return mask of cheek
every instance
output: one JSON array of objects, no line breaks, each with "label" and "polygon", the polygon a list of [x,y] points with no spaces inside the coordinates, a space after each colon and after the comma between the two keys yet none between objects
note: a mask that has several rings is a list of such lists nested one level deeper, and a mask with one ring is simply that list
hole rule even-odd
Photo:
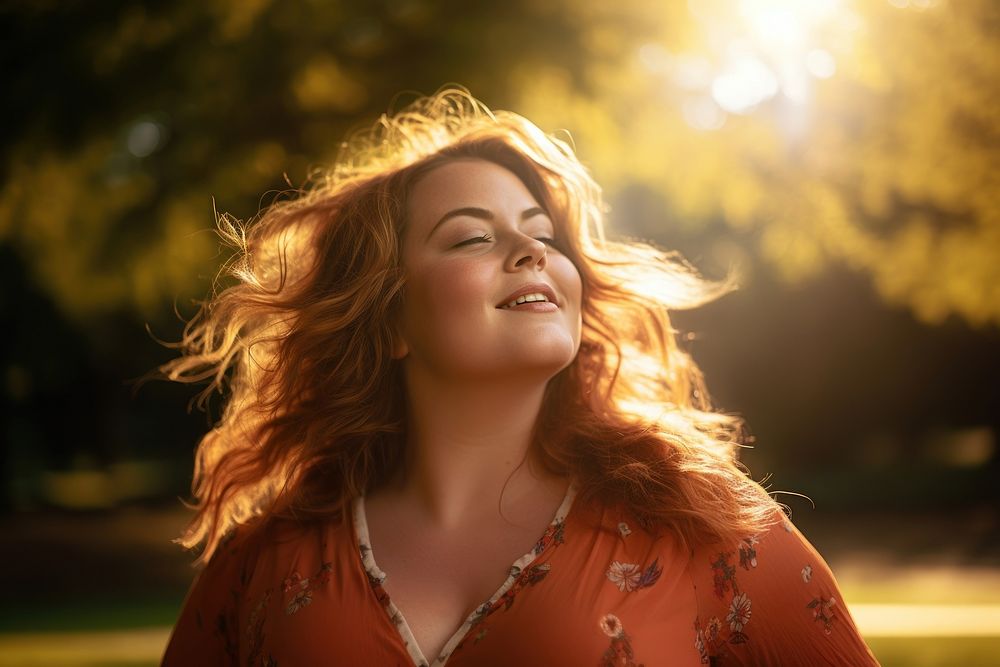
[{"label": "cheek", "polygon": [[559,284],[565,299],[574,306],[575,310],[578,314],[581,308],[582,296],[582,279],[576,267],[569,259],[564,256],[559,256],[558,260],[554,260],[551,265],[550,270],[558,276]]},{"label": "cheek", "polygon": [[569,324],[575,350],[578,353],[582,335],[582,295],[583,289],[582,278],[577,268],[568,258],[562,256],[553,268],[558,270],[561,289],[568,306],[572,307],[568,311],[570,319]]},{"label": "cheek", "polygon": [[439,262],[432,266],[418,267],[409,274],[405,290],[404,308],[408,315],[409,323],[419,329],[429,329],[433,326],[439,325],[447,327],[452,321],[467,322],[471,312],[482,311],[491,306],[489,300],[496,283],[491,273],[479,262],[457,261]]}]

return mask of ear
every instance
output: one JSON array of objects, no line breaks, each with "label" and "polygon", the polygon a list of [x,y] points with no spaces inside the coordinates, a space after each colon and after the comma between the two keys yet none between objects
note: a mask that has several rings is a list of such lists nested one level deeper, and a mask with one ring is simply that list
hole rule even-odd
[{"label": "ear", "polygon": [[393,328],[392,341],[391,358],[395,360],[401,360],[409,354],[409,346],[404,337],[400,331],[398,325]]}]

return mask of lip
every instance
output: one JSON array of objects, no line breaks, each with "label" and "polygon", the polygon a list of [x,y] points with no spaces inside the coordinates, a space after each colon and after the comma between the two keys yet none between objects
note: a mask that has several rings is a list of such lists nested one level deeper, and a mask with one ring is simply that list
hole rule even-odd
[{"label": "lip", "polygon": [[548,285],[544,283],[529,283],[522,286],[502,300],[495,308],[501,308],[521,296],[533,293],[540,293],[545,295],[551,303],[560,306],[553,289]]}]

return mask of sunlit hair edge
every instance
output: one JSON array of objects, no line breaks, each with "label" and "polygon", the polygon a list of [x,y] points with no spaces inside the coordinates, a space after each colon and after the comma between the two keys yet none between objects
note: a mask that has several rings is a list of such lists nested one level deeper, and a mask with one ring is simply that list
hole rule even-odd
[{"label": "sunlit hair edge", "polygon": [[733,273],[718,283],[706,280],[680,256],[641,242],[608,240],[603,230],[605,208],[599,188],[566,142],[546,134],[518,114],[490,111],[464,90],[451,88],[416,102],[346,141],[334,167],[316,178],[294,198],[274,204],[247,226],[225,214],[217,217],[220,235],[236,252],[225,271],[236,282],[213,293],[187,325],[177,347],[182,355],[159,368],[164,377],[181,382],[209,382],[198,398],[202,405],[214,391],[228,393],[220,420],[198,445],[192,486],[194,517],[179,543],[187,547],[203,546],[200,560],[209,560],[224,536],[240,525],[276,519],[348,521],[349,502],[399,470],[405,441],[405,405],[399,363],[393,359],[394,319],[406,289],[399,250],[408,190],[421,175],[447,159],[476,158],[494,161],[519,176],[556,224],[561,249],[576,265],[584,282],[581,349],[574,362],[549,383],[533,445],[543,465],[552,473],[575,476],[580,486],[579,503],[621,504],[648,530],[669,530],[686,544],[738,541],[776,521],[775,502],[738,464],[737,449],[745,440],[742,418],[713,410],[700,369],[679,345],[667,311],[700,306],[737,287]]}]

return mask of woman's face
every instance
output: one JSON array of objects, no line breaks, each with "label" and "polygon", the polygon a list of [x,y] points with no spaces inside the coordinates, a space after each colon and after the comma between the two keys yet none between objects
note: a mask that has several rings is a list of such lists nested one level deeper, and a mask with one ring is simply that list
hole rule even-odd
[{"label": "woman's face", "polygon": [[[561,241],[553,222],[518,177],[495,163],[479,159],[457,159],[432,169],[413,185],[407,204],[407,222],[402,241],[402,256],[406,279],[399,331],[401,339],[394,356],[405,358],[408,369],[415,365],[441,379],[494,378],[519,375],[535,375],[546,380],[571,363],[580,347],[582,279],[572,262],[557,249]],[[511,306],[521,295],[535,301]]]}]

